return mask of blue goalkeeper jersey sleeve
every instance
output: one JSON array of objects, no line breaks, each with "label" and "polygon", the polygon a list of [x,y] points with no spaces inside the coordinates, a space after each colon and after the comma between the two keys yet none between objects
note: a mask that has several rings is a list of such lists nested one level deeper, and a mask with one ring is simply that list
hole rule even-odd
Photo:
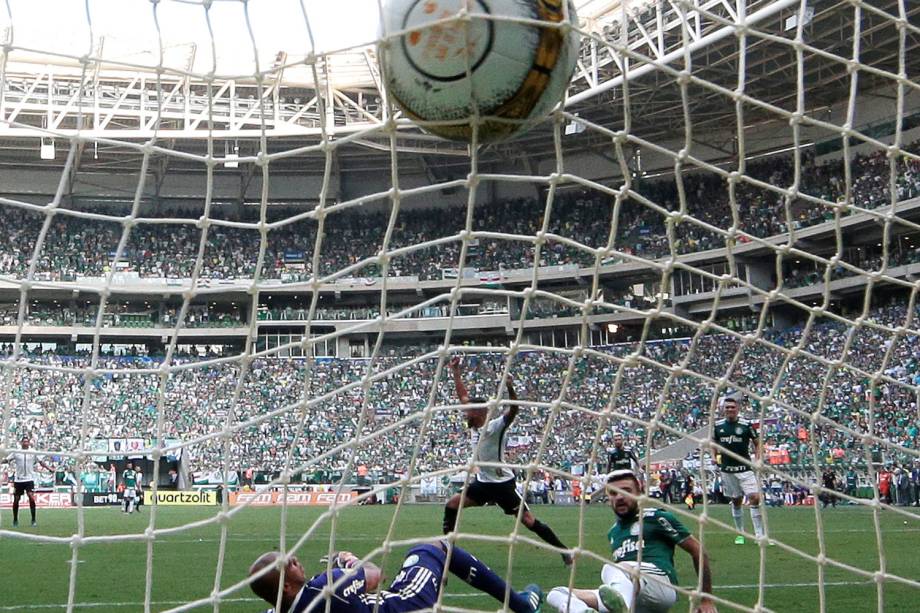
[{"label": "blue goalkeeper jersey sleeve", "polygon": [[[366,583],[364,570],[348,571],[333,568],[331,575],[324,572],[317,574],[307,582],[298,594],[290,608],[286,611],[278,613],[305,613],[309,612],[324,613],[326,609],[326,598],[330,601],[329,613],[369,613],[373,610],[367,603],[373,603],[372,597],[366,593],[365,587]],[[335,586],[331,592],[326,592],[327,586]],[[266,613],[271,613],[275,610],[271,609]]]}]

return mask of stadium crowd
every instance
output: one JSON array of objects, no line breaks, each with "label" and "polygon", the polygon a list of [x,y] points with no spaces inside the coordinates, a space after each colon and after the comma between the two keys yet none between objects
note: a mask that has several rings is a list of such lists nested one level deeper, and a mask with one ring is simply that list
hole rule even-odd
[{"label": "stadium crowd", "polygon": [[[629,442],[642,454],[650,443],[654,450],[709,424],[713,409],[713,387],[703,377],[716,379],[727,374],[732,384],[773,400],[763,405],[753,399],[746,411],[749,417],[760,419],[765,442],[783,458],[777,468],[813,469],[828,464],[840,466],[914,462],[920,439],[916,387],[920,382],[920,336],[908,333],[897,338],[864,325],[857,329],[824,319],[810,326],[767,332],[763,338],[780,348],[724,335],[645,343],[639,360],[629,359],[639,347],[635,343],[603,347],[576,360],[548,351],[520,353],[510,367],[520,399],[540,402],[564,401],[557,411],[527,405],[508,434],[509,461],[532,461],[571,472],[602,463],[613,430],[627,433]],[[118,372],[96,376],[87,387],[82,373],[59,369],[86,367],[86,357],[22,356],[16,369],[8,357],[0,374],[10,395],[14,435],[29,433],[40,448],[62,450],[86,449],[92,439],[161,437],[188,441],[192,470],[215,470],[226,458],[233,470],[279,471],[290,453],[295,467],[312,458],[304,473],[341,471],[353,451],[355,461],[378,475],[405,474],[417,448],[414,470],[419,473],[463,464],[470,455],[469,438],[461,412],[443,407],[457,402],[446,372],[437,380],[434,358],[411,363],[398,358],[313,360],[266,358],[254,360],[242,378],[239,364],[201,365],[183,358],[169,377],[160,411],[159,375],[137,372],[140,368],[157,368],[161,362],[152,358],[103,358],[97,367]],[[504,357],[497,353],[468,357],[465,367],[473,396],[489,396],[496,388]],[[870,321],[893,327],[906,323],[907,304],[897,301],[871,311]],[[230,437],[194,442],[234,424],[265,417]],[[875,387],[853,368],[892,377]],[[363,390],[360,379],[369,373],[380,375]],[[307,408],[291,408],[304,397],[312,400]],[[608,405],[615,414],[608,420],[598,416]],[[833,369],[815,357],[844,363]],[[347,450],[338,449],[356,438],[360,441]],[[660,426],[649,433],[648,426],[653,420]],[[563,390],[566,371],[572,376]],[[876,438],[867,446],[864,435]],[[670,369],[683,364],[681,374]],[[823,418],[812,424],[813,413]]]},{"label": "stadium crowd", "polygon": [[[101,276],[110,271],[123,224],[58,214],[53,219],[36,263],[35,277],[50,280],[74,280],[80,276]],[[183,223],[140,223],[132,229],[122,260],[115,265],[116,272],[156,278],[189,278],[195,267],[202,232],[197,223],[200,210],[167,213]],[[801,198],[786,204],[784,195],[741,181],[733,194],[740,228],[760,238],[834,219],[832,208]],[[379,253],[388,219],[386,212],[330,212],[323,229],[319,272],[326,276]],[[536,261],[531,241],[484,238],[471,248],[465,265],[485,271],[571,264],[594,265],[594,254],[559,241],[548,241]],[[549,231],[596,248],[607,244],[614,209],[611,196],[567,189],[557,194],[548,225]],[[256,270],[260,233],[254,229],[213,225],[209,228],[200,273],[202,279],[252,278]],[[301,219],[270,229],[260,279],[301,280],[311,274],[317,227],[314,221]],[[618,211],[615,248],[620,252],[654,260],[671,252],[663,215],[631,196]],[[39,212],[4,205],[5,232],[0,237],[0,276],[25,277],[45,216]],[[727,180],[711,172],[691,171],[681,177],[688,214],[718,228],[731,227],[733,215]],[[465,209],[445,206],[437,216],[424,207],[401,210],[389,247],[395,249],[454,235],[464,228]],[[480,205],[474,210],[473,229],[533,237],[541,226],[544,206],[514,198]],[[850,164],[852,205],[869,209],[890,203],[890,164],[883,150],[855,157]],[[461,245],[455,241],[413,250],[392,259],[388,274],[437,280],[456,273]],[[809,152],[802,156],[799,192],[829,202],[840,202],[846,194],[845,167],[841,159],[819,162]],[[793,158],[782,154],[747,163],[746,176],[779,188],[789,188],[795,179]],[[674,249],[680,254],[725,246],[724,238],[685,220],[675,227]],[[632,189],[669,212],[680,209],[677,183],[672,179],[635,179]],[[900,202],[920,195],[920,162],[902,157],[896,164],[895,195]],[[376,262],[350,271],[354,277],[374,277],[382,274]],[[905,147],[912,153],[920,152],[919,140]]]}]

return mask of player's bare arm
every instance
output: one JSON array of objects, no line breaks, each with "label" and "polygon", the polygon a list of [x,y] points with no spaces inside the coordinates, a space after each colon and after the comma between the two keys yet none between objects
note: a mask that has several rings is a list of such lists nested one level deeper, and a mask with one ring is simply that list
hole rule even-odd
[{"label": "player's bare arm", "polygon": [[467,404],[471,401],[466,387],[463,380],[460,366],[461,362],[460,358],[455,356],[450,360],[449,364],[458,397],[461,404]]},{"label": "player's bare arm", "polygon": [[506,388],[508,393],[508,397],[512,404],[509,404],[505,409],[503,413],[504,420],[507,425],[510,425],[516,417],[519,410],[519,406],[515,401],[517,400],[517,396],[511,376],[510,374],[506,380]]},{"label": "player's bare arm", "polygon": [[[712,585],[711,572],[708,557],[699,541],[694,537],[690,536],[677,545],[686,551],[691,557],[698,576],[701,580],[701,586],[703,593],[712,594]],[[710,598],[703,597],[700,602],[696,610],[699,613],[715,613],[717,610],[714,604]]]}]

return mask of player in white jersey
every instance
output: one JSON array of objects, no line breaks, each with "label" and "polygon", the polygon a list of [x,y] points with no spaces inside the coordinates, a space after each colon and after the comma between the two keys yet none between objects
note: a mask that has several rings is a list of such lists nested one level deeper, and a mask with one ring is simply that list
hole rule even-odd
[{"label": "player in white jersey", "polygon": [[19,504],[22,494],[26,493],[29,503],[31,518],[31,525],[36,527],[36,505],[33,492],[37,476],[35,470],[36,464],[40,465],[46,470],[54,472],[52,468],[46,464],[35,454],[27,451],[31,445],[29,436],[23,436],[21,440],[21,451],[11,453],[4,461],[12,463],[14,472],[14,496],[12,509],[13,513],[13,526],[18,527]]},{"label": "player in white jersey", "polygon": [[[444,507],[443,532],[447,534],[455,529],[461,498],[465,507],[496,504],[508,515],[516,516],[523,504],[522,523],[546,542],[560,549],[567,549],[549,526],[535,518],[517,491],[515,473],[506,466],[481,466],[467,489],[465,498],[458,493],[451,497]],[[518,404],[511,404],[495,419],[487,421],[488,413],[487,408],[470,408],[466,410],[467,423],[471,430],[471,446],[477,450],[475,462],[500,463],[504,461],[505,434],[518,413]],[[461,404],[484,403],[485,399],[471,399],[463,382],[458,358],[452,358],[450,365],[458,396]],[[509,400],[516,401],[517,397],[510,377],[507,382]],[[566,565],[572,565],[572,556],[568,553],[562,553],[563,560]]]}]

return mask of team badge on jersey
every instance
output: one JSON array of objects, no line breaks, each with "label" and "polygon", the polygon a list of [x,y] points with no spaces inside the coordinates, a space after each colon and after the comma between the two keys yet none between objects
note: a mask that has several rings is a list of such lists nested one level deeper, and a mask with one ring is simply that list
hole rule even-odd
[{"label": "team badge on jersey", "polygon": [[418,555],[412,554],[405,559],[403,566],[405,568],[416,565],[420,559]]},{"label": "team badge on jersey", "polygon": [[741,427],[740,426],[736,426],[735,430],[735,434],[737,435],[741,435],[743,431]]},{"label": "team badge on jersey", "polygon": [[634,536],[638,536],[640,532],[640,525],[638,521],[631,526],[630,531],[630,535]]}]

